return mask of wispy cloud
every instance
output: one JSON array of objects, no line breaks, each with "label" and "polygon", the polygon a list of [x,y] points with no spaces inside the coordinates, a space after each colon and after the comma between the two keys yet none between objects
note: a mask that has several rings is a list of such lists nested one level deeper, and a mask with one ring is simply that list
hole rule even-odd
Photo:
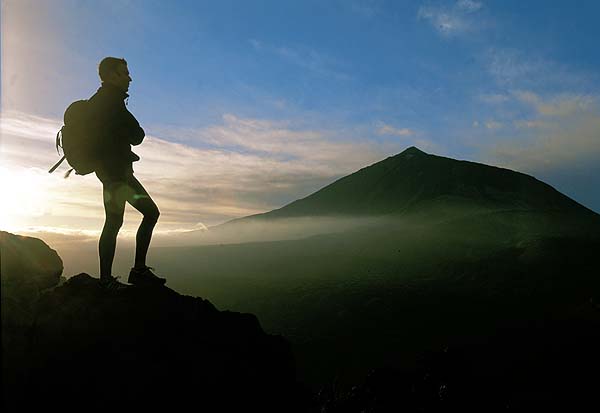
[{"label": "wispy cloud", "polygon": [[489,119],[484,121],[474,120],[471,124],[471,128],[476,128],[483,127],[489,131],[494,131],[502,128],[505,126],[504,123],[493,119]]},{"label": "wispy cloud", "polygon": [[418,17],[429,21],[434,29],[444,35],[448,35],[464,31],[467,29],[467,24],[460,16],[438,8],[428,7],[423,7],[419,10]]},{"label": "wispy cloud", "polygon": [[562,62],[555,61],[535,52],[527,52],[513,48],[506,48],[490,47],[481,54],[480,58],[484,67],[499,88],[510,90],[521,89],[548,90],[576,90],[589,89],[590,84],[597,82],[597,74],[584,72],[576,70]]},{"label": "wispy cloud", "polygon": [[520,102],[530,106],[534,114],[528,119],[516,119],[513,123],[516,129],[512,138],[506,138],[489,145],[486,151],[486,157],[489,161],[525,171],[536,172],[545,172],[553,170],[574,170],[594,164],[600,164],[600,106],[598,97],[594,96],[571,94],[562,94],[543,97],[531,91],[518,91],[513,93],[515,103]]},{"label": "wispy cloud", "polygon": [[481,9],[483,5],[479,2],[472,0],[460,0],[456,3],[456,7],[459,9],[469,13],[475,12]]},{"label": "wispy cloud", "polygon": [[387,124],[381,124],[377,129],[377,134],[382,135],[391,135],[404,137],[405,136],[412,136],[417,134],[414,130],[407,128],[397,128]]},{"label": "wispy cloud", "polygon": [[510,100],[510,97],[506,94],[496,93],[492,93],[490,94],[482,94],[478,96],[478,100],[479,100],[485,103],[493,105],[500,104],[506,102]]},{"label": "wispy cloud", "polygon": [[334,57],[307,46],[274,46],[253,38],[248,40],[252,47],[257,51],[263,53],[267,53],[276,56],[293,65],[303,69],[314,75],[345,81],[353,79],[352,75],[343,69],[344,63]]},{"label": "wispy cloud", "polygon": [[523,129],[542,128],[551,126],[551,124],[545,121],[539,120],[517,120],[513,122],[513,124],[516,128]]},{"label": "wispy cloud", "polygon": [[493,129],[491,130],[503,128],[501,127],[504,125],[500,122],[493,120],[489,120],[484,123],[484,124],[487,129]]},{"label": "wispy cloud", "polygon": [[514,143],[499,143],[489,151],[490,159],[523,171],[544,172],[551,170],[558,170],[566,168],[576,171],[581,166],[586,167],[593,163],[597,165],[600,159],[600,117],[590,115],[577,125],[571,125],[568,130],[563,130],[555,125],[554,129],[545,136],[537,136],[528,142],[521,142],[520,146]]},{"label": "wispy cloud", "polygon": [[[204,225],[213,225],[234,218],[270,210],[307,195],[338,178],[390,155],[388,146],[366,139],[347,139],[327,130],[316,130],[302,128],[289,121],[244,118],[231,114],[225,114],[222,123],[189,132],[191,138],[201,141],[208,149],[170,142],[152,135],[148,136],[142,145],[133,149],[143,160],[134,164],[135,173],[162,210],[157,231],[184,231]],[[3,114],[1,129],[2,136],[1,145],[2,166],[14,185],[11,197],[14,201],[10,213],[15,221],[30,227],[61,227],[67,223],[71,229],[100,230],[103,220],[101,185],[93,174],[84,177],[73,176],[66,180],[62,178],[63,167],[50,176],[46,171],[59,158],[54,148],[54,135],[61,124],[59,120],[41,118],[17,112]],[[44,207],[33,215],[18,205],[32,202]],[[138,220],[128,218],[123,233],[135,230]],[[137,212],[128,209],[127,213],[137,216]]]},{"label": "wispy cloud", "polygon": [[[36,140],[43,142],[50,142],[54,143],[53,139],[62,125],[62,121],[22,113],[17,111],[0,112],[0,125],[2,134],[9,134],[17,135],[24,138]],[[3,143],[0,139],[0,145]]]},{"label": "wispy cloud", "polygon": [[232,114],[224,114],[222,125],[214,125],[197,131],[196,139],[213,145],[217,147],[227,149],[246,154],[254,154],[262,158],[274,159],[287,162],[306,162],[311,165],[306,169],[313,169],[315,161],[319,163],[328,170],[346,170],[349,163],[354,164],[364,157],[358,153],[364,150],[373,153],[367,149],[371,143],[367,140],[353,140],[348,137],[339,137],[337,130],[317,129],[309,129],[296,125],[291,121],[277,121],[262,119],[243,118]]},{"label": "wispy cloud", "polygon": [[418,11],[417,18],[428,21],[437,32],[444,36],[448,36],[466,33],[478,27],[478,22],[472,15],[479,11],[482,7],[482,3],[470,0],[459,0],[451,6],[429,5],[421,6]]},{"label": "wispy cloud", "polygon": [[513,49],[491,49],[486,52],[487,69],[494,79],[501,84],[505,84],[512,85],[518,82],[531,77],[535,74],[541,74],[544,70],[544,62],[540,60],[525,56],[523,53]]},{"label": "wispy cloud", "polygon": [[263,50],[264,46],[262,42],[256,39],[252,38],[248,40],[254,49],[259,51]]},{"label": "wispy cloud", "polygon": [[538,114],[553,117],[564,117],[584,113],[597,106],[597,98],[589,95],[573,94],[561,94],[548,99],[544,99],[538,95],[530,91],[515,91],[514,94],[520,101],[530,105],[535,109]]}]

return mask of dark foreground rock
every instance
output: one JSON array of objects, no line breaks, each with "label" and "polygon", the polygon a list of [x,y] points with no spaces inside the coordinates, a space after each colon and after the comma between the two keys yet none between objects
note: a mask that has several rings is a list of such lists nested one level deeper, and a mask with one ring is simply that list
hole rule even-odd
[{"label": "dark foreground rock", "polygon": [[15,389],[23,386],[25,378],[25,371],[24,367],[29,360],[27,349],[29,341],[28,335],[35,318],[35,306],[42,293],[58,284],[63,270],[63,262],[56,252],[40,239],[12,234],[4,231],[0,231],[0,261],[2,344],[2,378],[3,400],[9,399]]},{"label": "dark foreground rock", "polygon": [[260,411],[293,411],[299,406],[294,361],[289,344],[280,336],[266,335],[253,315],[218,310],[206,300],[181,295],[165,287],[145,289],[132,286],[113,293],[100,287],[98,280],[86,274],[79,274],[41,297],[36,306],[36,316],[29,332],[27,353],[30,357],[21,385],[12,388],[4,402],[6,406],[20,410],[31,407],[88,409],[103,408],[187,408],[208,411],[255,410]]},{"label": "dark foreground rock", "polygon": [[56,252],[40,239],[24,236],[15,235],[4,231],[0,231],[0,273],[2,297],[2,324],[9,323],[29,322],[32,314],[32,304],[36,302],[42,291],[58,285],[63,269],[63,262]]},{"label": "dark foreground rock", "polygon": [[340,390],[334,385],[323,388],[318,396],[322,413],[436,412],[583,411],[596,409],[600,377],[600,308],[589,302],[582,314],[572,315],[568,318],[537,323],[524,323],[501,329],[487,338],[482,337],[469,343],[452,344],[442,350],[423,353],[417,363],[407,363],[403,368],[376,368],[360,383],[347,390]]},{"label": "dark foreground rock", "polygon": [[296,382],[295,362],[289,344],[283,337],[265,334],[254,315],[218,310],[207,300],[181,295],[168,288],[139,288],[131,286],[123,290],[109,291],[99,286],[99,280],[81,273],[61,284],[62,261],[56,252],[39,239],[0,232],[2,299],[2,411],[26,411],[36,408],[68,410],[125,409],[185,408],[208,411],[295,411],[302,408],[305,397]]},{"label": "dark foreground rock", "polygon": [[[441,269],[448,276],[400,290],[383,283],[390,295],[379,294],[380,300],[367,302],[358,294],[355,306],[352,301],[321,300],[323,314],[333,314],[338,302],[369,311],[350,311],[335,320],[338,326],[345,320],[352,326],[352,335],[339,335],[331,324],[322,330],[336,341],[313,346],[318,362],[298,364],[323,369],[333,356],[346,368],[353,363],[377,368],[364,381],[339,374],[331,388],[325,388],[314,398],[296,383],[295,366],[289,344],[282,337],[265,334],[254,315],[216,310],[207,300],[181,295],[165,287],[153,289],[131,287],[115,293],[101,288],[97,279],[82,273],[59,285],[57,274],[49,284],[33,282],[39,275],[27,271],[23,283],[37,293],[13,296],[6,293],[25,290],[5,289],[5,279],[18,278],[18,266],[2,274],[3,411],[27,411],[35,409],[94,410],[156,409],[213,411],[341,412],[538,411],[542,410],[581,411],[597,401],[597,390],[600,386],[600,312],[596,257],[599,242],[588,238],[535,241],[530,248],[509,248],[484,260]],[[5,302],[14,303],[17,297],[25,297],[30,310],[25,317],[13,317],[21,312],[5,312]],[[388,325],[402,332],[395,342],[378,333]],[[373,304],[385,309],[385,318],[371,318]],[[367,341],[372,344],[360,353],[352,349]],[[280,295],[268,297],[290,306]],[[319,318],[308,318],[315,328]],[[363,290],[373,296],[377,290]],[[414,361],[415,351],[422,357]],[[350,386],[340,385],[345,378]]]}]

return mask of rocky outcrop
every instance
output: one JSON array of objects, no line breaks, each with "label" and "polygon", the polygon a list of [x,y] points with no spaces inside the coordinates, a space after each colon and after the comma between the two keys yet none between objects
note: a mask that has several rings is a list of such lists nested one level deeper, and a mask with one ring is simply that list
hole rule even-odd
[{"label": "rocky outcrop", "polygon": [[[86,274],[80,274],[44,292],[33,302],[31,322],[27,325],[24,319],[19,331],[6,327],[3,316],[3,408],[11,411],[38,408],[67,410],[108,409],[189,409],[209,411],[292,411],[302,409],[304,397],[296,382],[294,360],[289,343],[283,337],[265,334],[254,315],[217,310],[210,302],[201,298],[184,296],[166,287],[142,288],[132,286],[112,292],[100,286],[99,280]],[[49,261],[37,261],[28,245],[40,245],[33,243],[14,249],[17,253],[11,262],[10,272],[4,273],[4,247],[3,251],[3,313],[5,296],[4,279],[6,273],[11,280],[27,277],[40,288],[53,286],[48,277],[57,285],[60,273],[50,271]],[[48,270],[45,278],[37,270]],[[16,334],[20,337],[18,343],[13,339]],[[19,263],[25,263],[24,269],[20,270]]]},{"label": "rocky outcrop", "polygon": [[41,240],[30,237],[16,235],[0,230],[0,262],[2,339],[2,360],[3,400],[7,399],[14,389],[24,383],[24,367],[28,362],[28,355],[26,350],[28,343],[28,334],[35,316],[35,305],[42,292],[58,284],[63,270],[63,263],[57,253]]},{"label": "rocky outcrop", "polygon": [[29,317],[31,306],[39,297],[41,292],[58,284],[63,270],[63,263],[57,253],[41,240],[36,238],[16,235],[0,230],[0,275],[2,291],[2,323],[16,321],[21,317]]}]

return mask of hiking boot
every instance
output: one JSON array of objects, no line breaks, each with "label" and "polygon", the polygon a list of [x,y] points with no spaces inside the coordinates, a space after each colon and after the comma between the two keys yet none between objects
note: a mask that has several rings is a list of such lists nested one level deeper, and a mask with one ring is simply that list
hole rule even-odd
[{"label": "hiking boot", "polygon": [[147,267],[139,269],[135,267],[131,269],[128,280],[128,283],[136,285],[164,285],[167,279],[159,277],[152,272],[155,268],[145,266]]},{"label": "hiking boot", "polygon": [[120,277],[106,276],[101,276],[100,279],[100,285],[101,287],[106,289],[107,290],[113,291],[122,290],[128,288],[128,286],[118,281]]}]

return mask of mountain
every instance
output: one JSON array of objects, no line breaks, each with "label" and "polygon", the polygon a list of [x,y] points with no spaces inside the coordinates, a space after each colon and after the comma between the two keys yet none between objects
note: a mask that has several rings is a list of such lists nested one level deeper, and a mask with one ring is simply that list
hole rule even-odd
[{"label": "mountain", "polygon": [[234,219],[203,232],[193,232],[180,237],[177,244],[211,244],[300,239],[320,234],[335,233],[359,229],[365,231],[378,227],[421,224],[429,225],[445,222],[463,220],[468,226],[473,219],[484,221],[485,226],[494,221],[496,227],[521,225],[521,230],[536,232],[548,228],[569,233],[587,231],[592,227],[600,230],[600,216],[547,184],[531,176],[504,168],[428,154],[415,147],[410,147],[404,151],[339,179],[310,195],[268,212]]},{"label": "mountain", "polygon": [[410,147],[401,153],[383,160],[342,178],[303,199],[295,201],[281,208],[265,213],[242,218],[242,220],[283,218],[309,216],[374,216],[415,212],[435,206],[440,207],[482,208],[492,210],[544,210],[585,213],[592,212],[548,185],[528,175],[510,170],[473,162],[459,160],[428,154],[415,147]]},{"label": "mountain", "polygon": [[[284,336],[291,343],[299,379],[316,390],[325,387],[320,411],[478,411],[498,411],[525,405],[526,410],[555,405],[555,401],[590,400],[595,397],[592,373],[600,368],[597,349],[600,344],[600,258],[600,216],[532,177],[504,169],[429,155],[414,148],[345,177],[310,196],[270,213],[235,220],[207,231],[216,236],[212,245],[152,247],[149,258],[152,265],[169,278],[169,286],[184,294],[203,297],[220,308],[256,315],[267,334]],[[94,294],[94,287],[81,276],[70,299]],[[126,314],[136,309],[113,303]],[[77,319],[79,307],[68,314],[68,320]],[[374,368],[381,373],[368,375]]]},{"label": "mountain", "polygon": [[[179,290],[204,294],[214,302],[229,309],[257,314],[267,331],[283,334],[292,341],[302,380],[319,385],[337,376],[337,382],[351,385],[375,366],[401,367],[415,362],[424,350],[494,342],[497,329],[543,324],[564,318],[589,304],[593,308],[585,317],[597,317],[594,304],[600,301],[600,262],[595,251],[600,250],[600,216],[531,176],[505,169],[426,154],[414,147],[347,176],[307,197],[273,211],[230,221],[207,232],[214,237],[213,245],[160,248],[154,250],[154,261],[159,268],[177,269]],[[518,363],[513,367],[518,377]]]}]

